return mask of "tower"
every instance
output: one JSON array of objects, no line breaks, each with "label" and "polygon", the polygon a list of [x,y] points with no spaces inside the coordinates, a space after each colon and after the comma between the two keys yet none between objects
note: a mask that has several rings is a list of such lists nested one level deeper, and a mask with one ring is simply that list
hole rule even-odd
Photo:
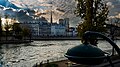
[{"label": "tower", "polygon": [[50,9],[51,7],[50,19],[50,23],[53,23],[52,11],[52,6],[53,4],[51,0],[50,5],[51,3]]},{"label": "tower", "polygon": [[[51,11],[50,23],[53,23],[52,13],[52,9]],[[50,7],[52,8],[52,6]]]},{"label": "tower", "polygon": [[67,31],[69,31],[69,18],[65,18],[64,21],[66,28]]}]

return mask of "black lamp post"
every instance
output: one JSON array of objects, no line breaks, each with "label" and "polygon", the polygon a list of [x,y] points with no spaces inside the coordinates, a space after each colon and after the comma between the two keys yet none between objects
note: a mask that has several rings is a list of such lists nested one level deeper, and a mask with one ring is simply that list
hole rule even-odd
[{"label": "black lamp post", "polygon": [[70,60],[76,63],[83,64],[92,65],[96,65],[101,63],[105,60],[103,59],[107,59],[111,65],[113,67],[113,65],[110,59],[109,54],[107,54],[103,51],[97,47],[96,47],[92,45],[88,42],[90,36],[94,35],[94,36],[103,38],[104,39],[110,43],[115,49],[117,52],[119,56],[120,54],[120,50],[118,46],[110,39],[102,34],[101,33],[88,31],[88,32],[85,33],[83,37],[85,40],[83,44],[76,46],[68,50],[66,54],[65,53],[65,57],[66,57]]}]

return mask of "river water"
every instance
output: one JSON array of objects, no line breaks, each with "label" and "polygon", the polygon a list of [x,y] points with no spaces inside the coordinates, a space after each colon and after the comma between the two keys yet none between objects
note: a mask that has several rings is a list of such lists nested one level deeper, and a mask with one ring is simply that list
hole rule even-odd
[{"label": "river water", "polygon": [[[64,57],[64,55],[68,49],[74,46],[81,44],[82,43],[78,40],[59,40],[57,41],[35,41],[31,43],[25,44],[5,44],[1,45],[1,47],[0,52],[2,56],[1,61],[3,61],[3,63],[5,66],[9,65],[9,67],[32,67],[34,64],[39,63],[42,61],[44,62],[42,63],[46,63],[47,60],[51,61],[50,62],[62,60],[68,59]],[[110,44],[108,42],[104,41],[99,41],[98,47],[102,49],[103,50],[108,50],[112,48]],[[120,40],[116,40],[115,42],[120,48]]]}]

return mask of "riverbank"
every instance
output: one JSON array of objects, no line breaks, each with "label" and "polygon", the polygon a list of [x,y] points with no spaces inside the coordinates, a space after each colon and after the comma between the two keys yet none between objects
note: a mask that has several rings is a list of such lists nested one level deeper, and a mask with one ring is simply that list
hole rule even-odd
[{"label": "riverbank", "polygon": [[[35,36],[30,38],[33,40],[81,40],[81,38],[79,37],[45,37]],[[120,40],[120,37],[116,37],[115,40]],[[103,40],[105,39],[99,38],[97,39],[102,40]]]},{"label": "riverbank", "polygon": [[7,39],[5,36],[1,36],[3,37],[0,37],[0,44],[17,44],[26,43],[30,43],[34,41],[26,38],[28,37],[25,38],[25,37],[21,39],[18,39],[12,36],[8,36]]},{"label": "riverbank", "polygon": [[30,39],[35,40],[81,40],[81,38],[79,37],[33,37]]},{"label": "riverbank", "polygon": [[30,43],[34,41],[30,40],[9,40],[5,41],[7,40],[2,40],[1,42],[0,40],[0,44],[17,44],[26,43]]},{"label": "riverbank", "polygon": [[[20,40],[19,39],[16,39],[14,37],[7,37],[8,38],[8,41],[6,41],[6,37],[1,37],[1,41],[0,41],[1,43],[5,43],[5,42],[2,42],[2,41],[6,41],[6,43],[9,43],[9,42],[14,43],[15,41],[18,41],[19,44],[21,42],[22,43],[22,42],[25,42],[26,43],[26,42],[29,42],[29,40],[36,40],[36,41],[43,40],[44,41],[44,40],[81,40],[81,37],[64,37],[62,36],[62,37],[59,36],[59,37],[41,37],[41,36],[31,36],[31,37],[24,37],[23,39]],[[120,40],[120,37],[115,37],[114,40]],[[98,40],[104,40],[103,38],[98,38]],[[23,40],[27,40],[27,41],[23,41]],[[19,41],[21,41],[19,42]],[[22,40],[22,41],[21,40]],[[17,43],[17,42],[16,43]]]}]

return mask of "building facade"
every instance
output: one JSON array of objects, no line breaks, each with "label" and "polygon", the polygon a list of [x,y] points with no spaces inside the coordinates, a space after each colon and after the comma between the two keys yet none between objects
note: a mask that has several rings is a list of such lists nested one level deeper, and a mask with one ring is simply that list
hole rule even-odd
[{"label": "building facade", "polygon": [[47,22],[48,23],[45,22],[43,22],[39,24],[39,36],[41,36],[46,37],[51,35],[51,24]]},{"label": "building facade", "polygon": [[51,28],[51,36],[66,36],[67,31],[66,33],[66,27],[60,24],[54,23],[52,23]]},{"label": "building facade", "polygon": [[20,23],[21,28],[28,28],[29,29],[31,34],[33,35],[31,36],[39,36],[39,24],[37,23]]},{"label": "building facade", "polygon": [[61,37],[59,36],[76,36],[76,33],[75,28],[69,28],[69,18],[61,19],[60,18],[58,23],[51,23],[47,21],[43,16],[41,19],[41,20],[27,21],[20,22],[23,26],[28,27],[31,31],[32,36],[48,37],[50,36],[50,37],[54,36],[58,37],[57,36]]}]

